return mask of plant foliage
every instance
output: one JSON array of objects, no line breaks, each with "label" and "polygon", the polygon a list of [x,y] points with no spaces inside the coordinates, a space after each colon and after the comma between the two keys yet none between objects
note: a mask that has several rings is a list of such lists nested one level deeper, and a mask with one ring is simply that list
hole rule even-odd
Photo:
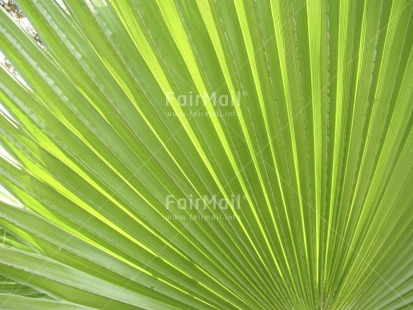
[{"label": "plant foliage", "polygon": [[0,198],[1,243],[0,248],[0,305],[1,309],[311,309],[408,309],[413,304],[413,116],[413,0],[63,0],[65,8],[53,0],[20,0],[19,5],[36,30],[43,47],[21,29],[3,8],[0,12],[0,50],[9,58],[22,80],[0,68],[0,144],[5,151],[0,159],[0,184],[5,188]]}]

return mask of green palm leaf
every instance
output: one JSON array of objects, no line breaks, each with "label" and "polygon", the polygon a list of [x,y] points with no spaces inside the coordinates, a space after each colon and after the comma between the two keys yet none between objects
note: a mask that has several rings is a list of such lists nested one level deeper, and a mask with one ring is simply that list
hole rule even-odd
[{"label": "green palm leaf", "polygon": [[55,1],[28,0],[18,2],[40,37],[41,45],[26,34],[2,8],[0,14],[0,51],[6,55],[21,76],[20,80],[4,69],[0,69],[0,144],[3,151],[0,160],[0,234],[0,308],[5,309],[324,309],[410,309],[413,302],[412,208],[413,202],[413,87],[413,2],[409,0],[314,1],[292,0],[158,0],[64,0],[64,9]]}]

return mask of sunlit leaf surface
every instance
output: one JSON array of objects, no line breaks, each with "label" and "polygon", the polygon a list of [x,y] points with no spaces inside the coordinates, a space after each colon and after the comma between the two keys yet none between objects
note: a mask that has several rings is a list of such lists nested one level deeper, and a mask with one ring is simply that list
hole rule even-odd
[{"label": "sunlit leaf surface", "polygon": [[0,68],[0,145],[0,185],[5,188],[0,194],[0,309],[411,309],[413,305],[413,48],[413,0],[63,0],[65,8],[53,0],[20,0],[19,4],[39,36],[37,41],[23,31],[4,9],[0,9],[0,50],[8,58],[22,79],[17,79],[4,68]]}]

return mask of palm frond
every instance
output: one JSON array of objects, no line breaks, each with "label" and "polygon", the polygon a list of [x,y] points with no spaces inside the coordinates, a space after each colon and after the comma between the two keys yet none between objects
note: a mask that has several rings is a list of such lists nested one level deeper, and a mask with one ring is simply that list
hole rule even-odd
[{"label": "palm frond", "polygon": [[11,61],[21,80],[0,67],[0,148],[0,184],[6,191],[0,194],[0,275],[0,307],[6,309],[22,309],[29,305],[34,309],[312,309],[409,309],[413,302],[412,208],[413,202],[413,85],[413,2],[409,0],[312,1],[296,0],[129,0],[63,0],[64,7],[56,1],[18,1],[39,36],[35,39],[23,31],[4,9],[0,9],[0,50]]}]

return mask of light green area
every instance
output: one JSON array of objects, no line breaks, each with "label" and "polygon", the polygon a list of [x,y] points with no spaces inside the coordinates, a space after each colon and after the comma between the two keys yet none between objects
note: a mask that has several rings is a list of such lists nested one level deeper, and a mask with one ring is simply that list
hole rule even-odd
[{"label": "light green area", "polygon": [[[0,309],[382,309],[410,309],[413,302],[413,86],[413,1],[409,0],[126,0],[63,0],[67,12],[53,0],[18,1],[46,48],[42,48],[0,8],[0,51],[6,55],[27,85],[0,68],[0,215]],[[227,202],[218,207],[213,201]]]}]

